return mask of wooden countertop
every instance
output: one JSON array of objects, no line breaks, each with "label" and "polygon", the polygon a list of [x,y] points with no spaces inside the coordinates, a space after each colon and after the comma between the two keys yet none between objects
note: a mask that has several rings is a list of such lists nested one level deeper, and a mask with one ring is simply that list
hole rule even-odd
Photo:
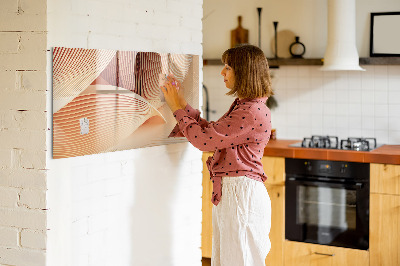
[{"label": "wooden countertop", "polygon": [[362,151],[340,150],[323,149],[313,148],[290,147],[289,145],[302,141],[300,140],[270,140],[264,151],[264,156],[271,156],[291,158],[311,159],[322,160],[347,161],[356,162],[374,163],[395,164],[400,164],[400,145],[384,145],[378,148],[368,152]]}]

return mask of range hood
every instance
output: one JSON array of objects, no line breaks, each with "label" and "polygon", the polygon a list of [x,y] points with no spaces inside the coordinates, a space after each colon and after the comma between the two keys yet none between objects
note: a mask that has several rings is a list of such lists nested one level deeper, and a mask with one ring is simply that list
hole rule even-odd
[{"label": "range hood", "polygon": [[366,71],[359,66],[359,57],[356,46],[356,23],[355,19],[356,11],[355,6],[356,8],[355,0],[328,0],[328,42],[324,57],[323,65],[319,70],[326,71],[334,71],[347,70]]}]

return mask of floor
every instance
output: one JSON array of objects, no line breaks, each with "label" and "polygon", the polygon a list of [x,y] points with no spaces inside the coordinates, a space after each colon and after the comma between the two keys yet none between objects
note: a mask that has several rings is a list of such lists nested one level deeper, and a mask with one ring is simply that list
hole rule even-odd
[{"label": "floor", "polygon": [[203,256],[202,261],[202,266],[211,266],[211,259],[209,258],[204,258]]}]

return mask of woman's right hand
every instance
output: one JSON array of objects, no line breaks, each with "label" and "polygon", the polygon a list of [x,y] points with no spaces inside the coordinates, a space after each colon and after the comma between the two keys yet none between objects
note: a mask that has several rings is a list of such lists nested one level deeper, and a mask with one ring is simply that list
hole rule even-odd
[{"label": "woman's right hand", "polygon": [[185,108],[187,104],[187,102],[184,97],[184,88],[180,82],[177,79],[176,80],[172,74],[167,77],[167,78],[173,85],[175,82],[177,89],[178,87],[178,97],[180,106],[182,106],[182,108]]}]

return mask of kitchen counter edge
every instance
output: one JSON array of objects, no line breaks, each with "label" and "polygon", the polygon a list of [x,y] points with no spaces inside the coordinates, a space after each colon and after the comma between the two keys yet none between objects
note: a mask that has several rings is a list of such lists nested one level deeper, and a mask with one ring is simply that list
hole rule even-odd
[{"label": "kitchen counter edge", "polygon": [[342,161],[355,162],[372,163],[393,164],[400,165],[400,145],[384,145],[369,152],[365,151],[341,150],[329,149],[290,147],[289,145],[302,141],[300,140],[270,140],[264,151],[264,156],[266,156],[306,159],[325,160]]}]

